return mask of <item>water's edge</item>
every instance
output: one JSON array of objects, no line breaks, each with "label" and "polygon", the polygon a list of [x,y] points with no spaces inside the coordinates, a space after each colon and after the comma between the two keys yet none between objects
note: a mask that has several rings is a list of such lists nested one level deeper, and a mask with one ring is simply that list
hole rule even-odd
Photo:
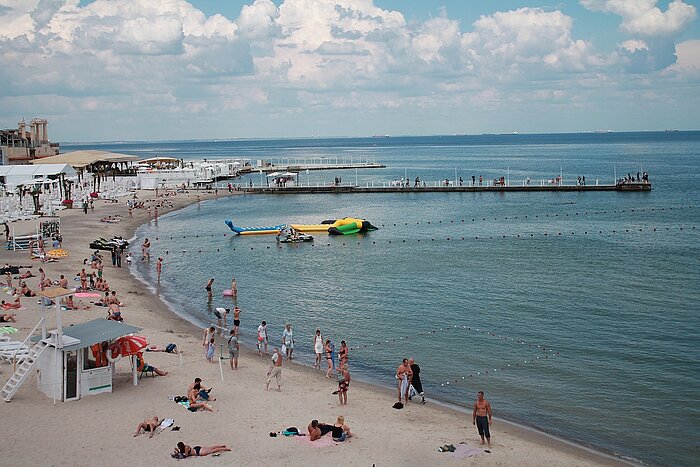
[{"label": "water's edge", "polygon": [[[597,458],[598,461],[615,465],[647,465],[639,460],[618,454],[595,445],[549,433],[538,426],[505,418],[498,418],[499,422],[506,424],[520,436],[528,438],[537,443],[553,444],[558,448],[570,449],[582,451],[583,455],[587,455]],[[148,288],[152,293],[157,294],[159,299],[174,315],[200,329],[208,327],[210,323],[205,322],[183,311],[178,311],[179,307],[171,300],[151,281],[138,270],[136,261],[128,269],[133,278]],[[446,410],[452,411],[467,415],[469,414],[467,407],[447,400],[431,397],[431,401]],[[393,393],[394,387],[369,379],[354,377],[353,379],[381,392]],[[132,246],[136,245],[135,241],[139,238],[137,232],[148,225],[151,220],[135,227],[128,240]],[[162,216],[163,217],[176,215],[197,201],[193,200],[192,202]],[[299,370],[312,372],[312,366],[296,362]],[[245,348],[251,351],[255,349],[241,341]],[[202,200],[203,203],[210,200]]]}]

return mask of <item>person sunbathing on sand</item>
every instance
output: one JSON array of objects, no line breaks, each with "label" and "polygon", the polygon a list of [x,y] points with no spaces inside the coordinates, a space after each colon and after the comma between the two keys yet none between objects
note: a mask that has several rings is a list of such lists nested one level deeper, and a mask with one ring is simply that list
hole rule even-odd
[{"label": "person sunbathing on sand", "polygon": [[15,309],[19,309],[21,306],[20,300],[20,296],[18,295],[15,300],[15,301],[11,303],[5,302],[7,301],[2,300],[1,304],[1,308],[4,310]]},{"label": "person sunbathing on sand", "polygon": [[0,314],[0,323],[5,322],[5,323],[12,322],[16,322],[16,317],[15,319],[16,314],[14,313],[10,314]]},{"label": "person sunbathing on sand", "polygon": [[310,423],[307,428],[310,437],[310,441],[314,441],[319,439],[326,434],[333,430],[333,425],[321,423],[314,419]]},{"label": "person sunbathing on sand", "polygon": [[26,297],[33,297],[37,294],[30,289],[29,289],[25,282],[21,282],[20,294]]},{"label": "person sunbathing on sand", "polygon": [[155,433],[156,429],[160,424],[159,417],[155,416],[152,418],[146,419],[138,425],[136,431],[133,436],[136,437],[142,432],[150,432],[149,438],[152,438]]},{"label": "person sunbathing on sand", "polygon": [[201,456],[205,456],[216,453],[231,451],[231,449],[225,445],[203,446],[196,446],[192,447],[181,442],[178,442],[171,457],[178,458],[183,458]]},{"label": "person sunbathing on sand", "polygon": [[192,411],[196,411],[202,409],[212,412],[214,411],[212,407],[206,402],[197,402],[198,395],[201,389],[201,387],[197,382],[188,393],[188,399],[190,403],[189,408]]},{"label": "person sunbathing on sand", "polygon": [[344,417],[342,416],[338,416],[337,420],[332,429],[332,436],[334,441],[338,442],[342,442],[354,435],[350,431],[350,427],[346,425]]},{"label": "person sunbathing on sand", "polygon": [[18,279],[23,280],[21,279],[26,279],[32,277],[34,277],[31,271],[27,270],[27,271],[19,276]]}]

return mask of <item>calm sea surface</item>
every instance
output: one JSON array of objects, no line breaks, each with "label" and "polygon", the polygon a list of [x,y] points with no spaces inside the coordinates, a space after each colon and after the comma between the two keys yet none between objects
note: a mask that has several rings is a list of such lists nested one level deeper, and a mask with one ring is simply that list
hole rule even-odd
[{"label": "calm sea surface", "polygon": [[[369,155],[387,169],[303,173],[302,183],[327,183],[337,176],[359,184],[387,182],[404,176],[426,180],[509,176],[511,180],[552,178],[561,173],[567,181],[585,174],[588,183],[611,183],[614,175],[648,171],[654,187],[650,193],[436,193],[268,196],[252,195],[214,200],[191,206],[139,229],[138,236],[153,238],[153,255],[165,257],[161,291],[177,310],[203,323],[212,322],[212,307],[232,305],[220,292],[237,276],[244,340],[251,344],[259,321],[267,319],[271,336],[278,342],[285,322],[293,323],[298,358],[311,363],[313,333],[317,327],[338,345],[343,338],[351,345],[351,366],[354,376],[394,387],[393,372],[403,356],[416,357],[428,397],[463,404],[472,401],[477,390],[484,390],[496,414],[571,439],[655,465],[696,465],[700,454],[700,132],[389,138],[259,141],[117,143],[65,146],[61,150],[96,148],[138,155],[167,155],[184,159],[234,157],[257,159],[288,157]],[[329,237],[320,233],[313,244],[278,246],[272,236],[234,237],[224,223],[226,218],[241,226],[287,223],[313,223],[348,216],[364,217],[381,229],[364,236]],[[209,277],[215,277],[214,300],[209,304],[203,287]],[[139,264],[139,272],[153,281],[153,271]]]}]

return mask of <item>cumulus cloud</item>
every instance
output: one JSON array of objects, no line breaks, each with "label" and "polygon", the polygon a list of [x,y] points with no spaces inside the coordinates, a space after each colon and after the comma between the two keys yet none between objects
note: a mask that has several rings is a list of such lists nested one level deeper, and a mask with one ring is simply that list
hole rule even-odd
[{"label": "cumulus cloud", "polygon": [[591,42],[573,36],[573,18],[556,9],[526,8],[485,14],[471,24],[462,24],[443,9],[433,18],[408,23],[401,12],[380,8],[371,0],[251,0],[236,18],[205,14],[185,0],[97,0],[87,3],[76,0],[0,0],[0,82],[6,83],[0,101],[0,116],[15,120],[20,109],[32,106],[91,122],[101,110],[126,126],[144,127],[144,122],[171,118],[171,125],[193,122],[209,130],[208,116],[215,116],[221,132],[225,122],[236,120],[249,135],[272,119],[301,129],[299,116],[319,114],[316,124],[327,129],[332,115],[366,111],[376,116],[403,108],[408,119],[411,111],[464,112],[464,108],[495,112],[516,103],[538,102],[560,105],[563,98],[585,102],[579,88],[601,86],[622,71],[645,73],[666,67],[676,59],[671,31],[681,32],[694,17],[696,9],[676,0],[662,13],[653,1],[581,0],[586,8],[617,14],[623,18],[623,29],[633,35],[610,54],[600,54]]},{"label": "cumulus cloud", "polygon": [[673,0],[664,13],[657,5],[658,0],[580,0],[581,4],[586,8],[593,11],[601,11],[618,15],[622,18],[621,28],[625,32],[632,35],[651,36],[673,36],[683,32],[696,16],[696,8],[692,5],[686,3],[682,0]]}]

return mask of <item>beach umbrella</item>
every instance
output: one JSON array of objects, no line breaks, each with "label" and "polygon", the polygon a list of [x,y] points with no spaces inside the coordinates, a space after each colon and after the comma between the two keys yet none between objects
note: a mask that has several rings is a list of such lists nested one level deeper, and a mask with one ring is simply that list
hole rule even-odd
[{"label": "beach umbrella", "polygon": [[64,249],[58,248],[60,249],[54,249],[50,250],[45,254],[49,257],[54,258],[63,258],[69,256],[68,252]]},{"label": "beach umbrella", "polygon": [[125,357],[135,355],[148,346],[146,338],[142,336],[131,335],[125,336],[119,338],[115,341],[115,345],[119,346],[119,355]]}]

